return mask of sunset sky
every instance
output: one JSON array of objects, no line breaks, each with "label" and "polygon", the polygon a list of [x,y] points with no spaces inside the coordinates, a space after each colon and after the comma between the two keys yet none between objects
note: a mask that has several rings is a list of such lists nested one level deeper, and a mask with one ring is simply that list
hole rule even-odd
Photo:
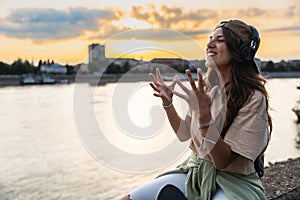
[{"label": "sunset sky", "polygon": [[[139,59],[148,59],[165,56],[162,51],[155,52],[141,49],[149,47],[154,47],[167,50],[180,49],[188,59],[203,59],[203,52],[199,52],[199,48],[193,48],[192,42],[204,49],[211,30],[221,21],[229,19],[241,19],[249,24],[253,25],[259,30],[261,38],[261,46],[258,52],[257,57],[263,60],[272,60],[276,61],[292,59],[300,59],[300,0],[250,0],[246,1],[236,0],[219,1],[215,0],[206,1],[200,0],[132,0],[128,1],[114,0],[38,0],[0,0],[0,61],[10,63],[19,58],[26,59],[36,64],[40,59],[45,60],[49,59],[62,64],[74,64],[87,62],[89,44],[94,43],[106,44],[106,57],[118,57],[122,54],[126,53],[125,57],[133,57]],[[148,29],[147,34],[141,30]]]}]

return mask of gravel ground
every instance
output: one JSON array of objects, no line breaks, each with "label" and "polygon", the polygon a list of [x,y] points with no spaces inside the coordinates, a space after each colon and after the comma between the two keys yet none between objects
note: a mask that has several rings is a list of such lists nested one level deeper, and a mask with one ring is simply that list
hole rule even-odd
[{"label": "gravel ground", "polygon": [[264,186],[266,191],[267,199],[274,200],[300,200],[300,158],[295,159],[290,159],[286,161],[273,163],[269,163],[269,166],[265,168],[265,174],[262,178],[262,182]]}]

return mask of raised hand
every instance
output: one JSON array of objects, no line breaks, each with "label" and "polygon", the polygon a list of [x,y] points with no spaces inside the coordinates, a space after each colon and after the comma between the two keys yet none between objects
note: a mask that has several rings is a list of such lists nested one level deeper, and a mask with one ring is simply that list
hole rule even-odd
[{"label": "raised hand", "polygon": [[211,120],[211,115],[210,111],[211,103],[211,95],[215,93],[216,89],[216,87],[212,89],[211,93],[206,93],[204,89],[204,84],[201,71],[199,67],[197,70],[198,82],[197,87],[191,73],[189,70],[186,70],[186,74],[192,89],[187,89],[189,88],[185,87],[181,81],[177,79],[176,82],[182,89],[185,93],[186,94],[182,94],[176,91],[173,91],[174,94],[182,98],[187,101],[189,105],[191,110],[195,112],[199,117],[199,122],[204,123],[210,120]]},{"label": "raised hand", "polygon": [[157,67],[156,72],[156,76],[152,73],[149,74],[150,77],[152,81],[152,83],[150,83],[150,85],[153,89],[155,91],[154,96],[159,97],[162,99],[163,103],[163,105],[170,105],[172,102],[173,92],[172,92],[174,89],[178,78],[176,75],[170,85],[168,85],[164,82],[162,77],[161,76],[159,69]]}]

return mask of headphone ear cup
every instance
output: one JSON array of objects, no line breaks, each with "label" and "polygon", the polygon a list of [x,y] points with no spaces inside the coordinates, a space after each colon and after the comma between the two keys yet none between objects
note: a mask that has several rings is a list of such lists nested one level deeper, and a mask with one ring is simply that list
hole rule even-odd
[{"label": "headphone ear cup", "polygon": [[255,52],[249,45],[250,44],[243,44],[239,49],[240,56],[245,60],[250,61],[254,58]]},{"label": "headphone ear cup", "polygon": [[252,36],[251,40],[248,44],[244,44],[239,48],[239,52],[242,59],[249,61],[251,61],[254,57],[260,43],[259,33],[258,32],[256,28],[250,25],[251,26],[249,26],[252,31]]}]

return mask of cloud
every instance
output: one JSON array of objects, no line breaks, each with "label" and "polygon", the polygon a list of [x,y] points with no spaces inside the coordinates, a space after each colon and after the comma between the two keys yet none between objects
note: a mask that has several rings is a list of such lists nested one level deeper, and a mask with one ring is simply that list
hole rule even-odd
[{"label": "cloud", "polygon": [[[293,6],[290,6],[283,11],[284,13],[287,17],[293,17],[298,15],[295,13],[297,13],[296,9],[297,9],[295,5],[291,5]],[[299,18],[299,13],[298,16]]]},{"label": "cloud", "polygon": [[112,35],[111,39],[123,39],[144,40],[169,40],[171,39],[176,40],[187,40],[191,39],[187,36],[190,35],[194,35],[208,33],[208,31],[193,31],[179,32],[171,29],[163,28],[143,28],[139,29],[133,30],[128,30],[117,33],[119,34]]},{"label": "cloud", "polygon": [[[136,20],[146,22],[154,27],[165,28],[185,34],[191,37],[197,37],[210,32],[219,21],[235,18],[245,19],[252,24],[257,25],[267,31],[294,30],[299,31],[299,15],[297,11],[297,7],[292,5],[281,9],[266,9],[255,7],[250,7],[242,9],[231,9],[233,10],[223,9],[215,10],[203,8],[187,9],[181,6],[171,6],[163,5],[157,8],[153,3],[146,6],[132,6],[130,12],[128,13],[120,8],[92,9],[82,7],[70,8],[66,10],[61,10],[48,8],[38,9],[17,9],[13,10],[6,16],[0,19],[0,34],[10,37],[24,39],[30,39],[35,42],[39,43],[47,41],[63,40],[80,37],[86,39],[104,39],[112,37],[122,32],[131,30],[132,26],[126,24],[118,25],[114,22],[119,22],[123,20],[128,16]],[[163,31],[153,32],[152,36],[147,33],[147,37],[153,38],[163,39],[168,36],[162,35]],[[139,32],[135,32],[139,38],[144,36]]]},{"label": "cloud", "polygon": [[218,12],[210,9],[198,9],[186,11],[184,7],[180,7],[176,6],[170,7],[163,5],[158,9],[153,5],[148,5],[147,8],[140,6],[133,6],[130,12],[130,16],[139,20],[145,21],[150,23],[158,27],[167,28],[181,29],[188,28],[196,28],[200,26],[203,21],[218,17]]},{"label": "cloud", "polygon": [[[254,23],[264,28],[269,27],[276,27],[283,24],[287,26],[298,26],[299,13],[297,16],[297,9],[295,5],[288,6],[280,9],[271,9],[256,7],[251,7],[240,9],[223,9],[215,10],[203,8],[187,10],[183,7],[177,6],[173,6],[169,7],[165,5],[157,8],[152,4],[147,6],[132,6],[130,13],[131,17],[150,23],[157,27],[168,28],[187,33],[191,35],[206,34],[209,27],[214,23],[227,19],[239,18],[240,19],[245,19],[251,23]],[[278,21],[286,23],[279,24]]]},{"label": "cloud", "polygon": [[117,38],[120,33],[126,32],[132,30],[128,27],[118,27],[113,25],[109,23],[104,23],[106,22],[102,23],[101,23],[100,27],[101,27],[100,29],[96,31],[90,36],[86,39],[94,40],[101,39],[107,40],[105,39],[113,38]]},{"label": "cloud", "polygon": [[[263,30],[277,32],[288,30],[293,30],[298,31],[299,24],[295,12],[296,6],[290,6],[280,9],[265,9],[257,7],[250,7],[242,9],[235,9],[229,10],[225,9],[215,10],[203,8],[190,10],[180,6],[170,6],[164,5],[157,7],[152,4],[145,6],[132,6],[130,11],[129,16],[137,20],[143,21],[153,25],[153,27],[162,28],[161,30],[158,29],[151,32],[143,31],[130,31],[120,34],[114,37],[126,37],[130,38],[130,33],[132,38],[149,39],[175,39],[172,34],[168,35],[163,29],[168,29],[182,33],[190,37],[196,38],[202,35],[206,35],[210,33],[216,24],[223,20],[237,18],[244,19],[251,24],[258,26],[260,30]],[[283,22],[288,19],[289,24]],[[283,23],[278,24],[279,21]]]},{"label": "cloud", "polygon": [[286,27],[282,27],[269,29],[263,30],[266,32],[275,32],[290,31],[300,31],[300,26],[288,26]]},{"label": "cloud", "polygon": [[267,10],[259,8],[254,7],[250,7],[246,9],[242,9],[237,11],[237,15],[241,17],[259,17],[265,14],[266,12],[267,14]]},{"label": "cloud", "polygon": [[40,42],[44,40],[56,40],[76,37],[84,35],[84,31],[97,31],[102,25],[114,20],[117,20],[125,14],[120,10],[116,10],[112,9],[108,10],[92,9],[82,8],[71,8],[67,10],[45,9],[20,9],[12,10],[9,15],[2,19],[1,18],[0,32],[8,37],[25,38],[30,38],[36,42]]}]

